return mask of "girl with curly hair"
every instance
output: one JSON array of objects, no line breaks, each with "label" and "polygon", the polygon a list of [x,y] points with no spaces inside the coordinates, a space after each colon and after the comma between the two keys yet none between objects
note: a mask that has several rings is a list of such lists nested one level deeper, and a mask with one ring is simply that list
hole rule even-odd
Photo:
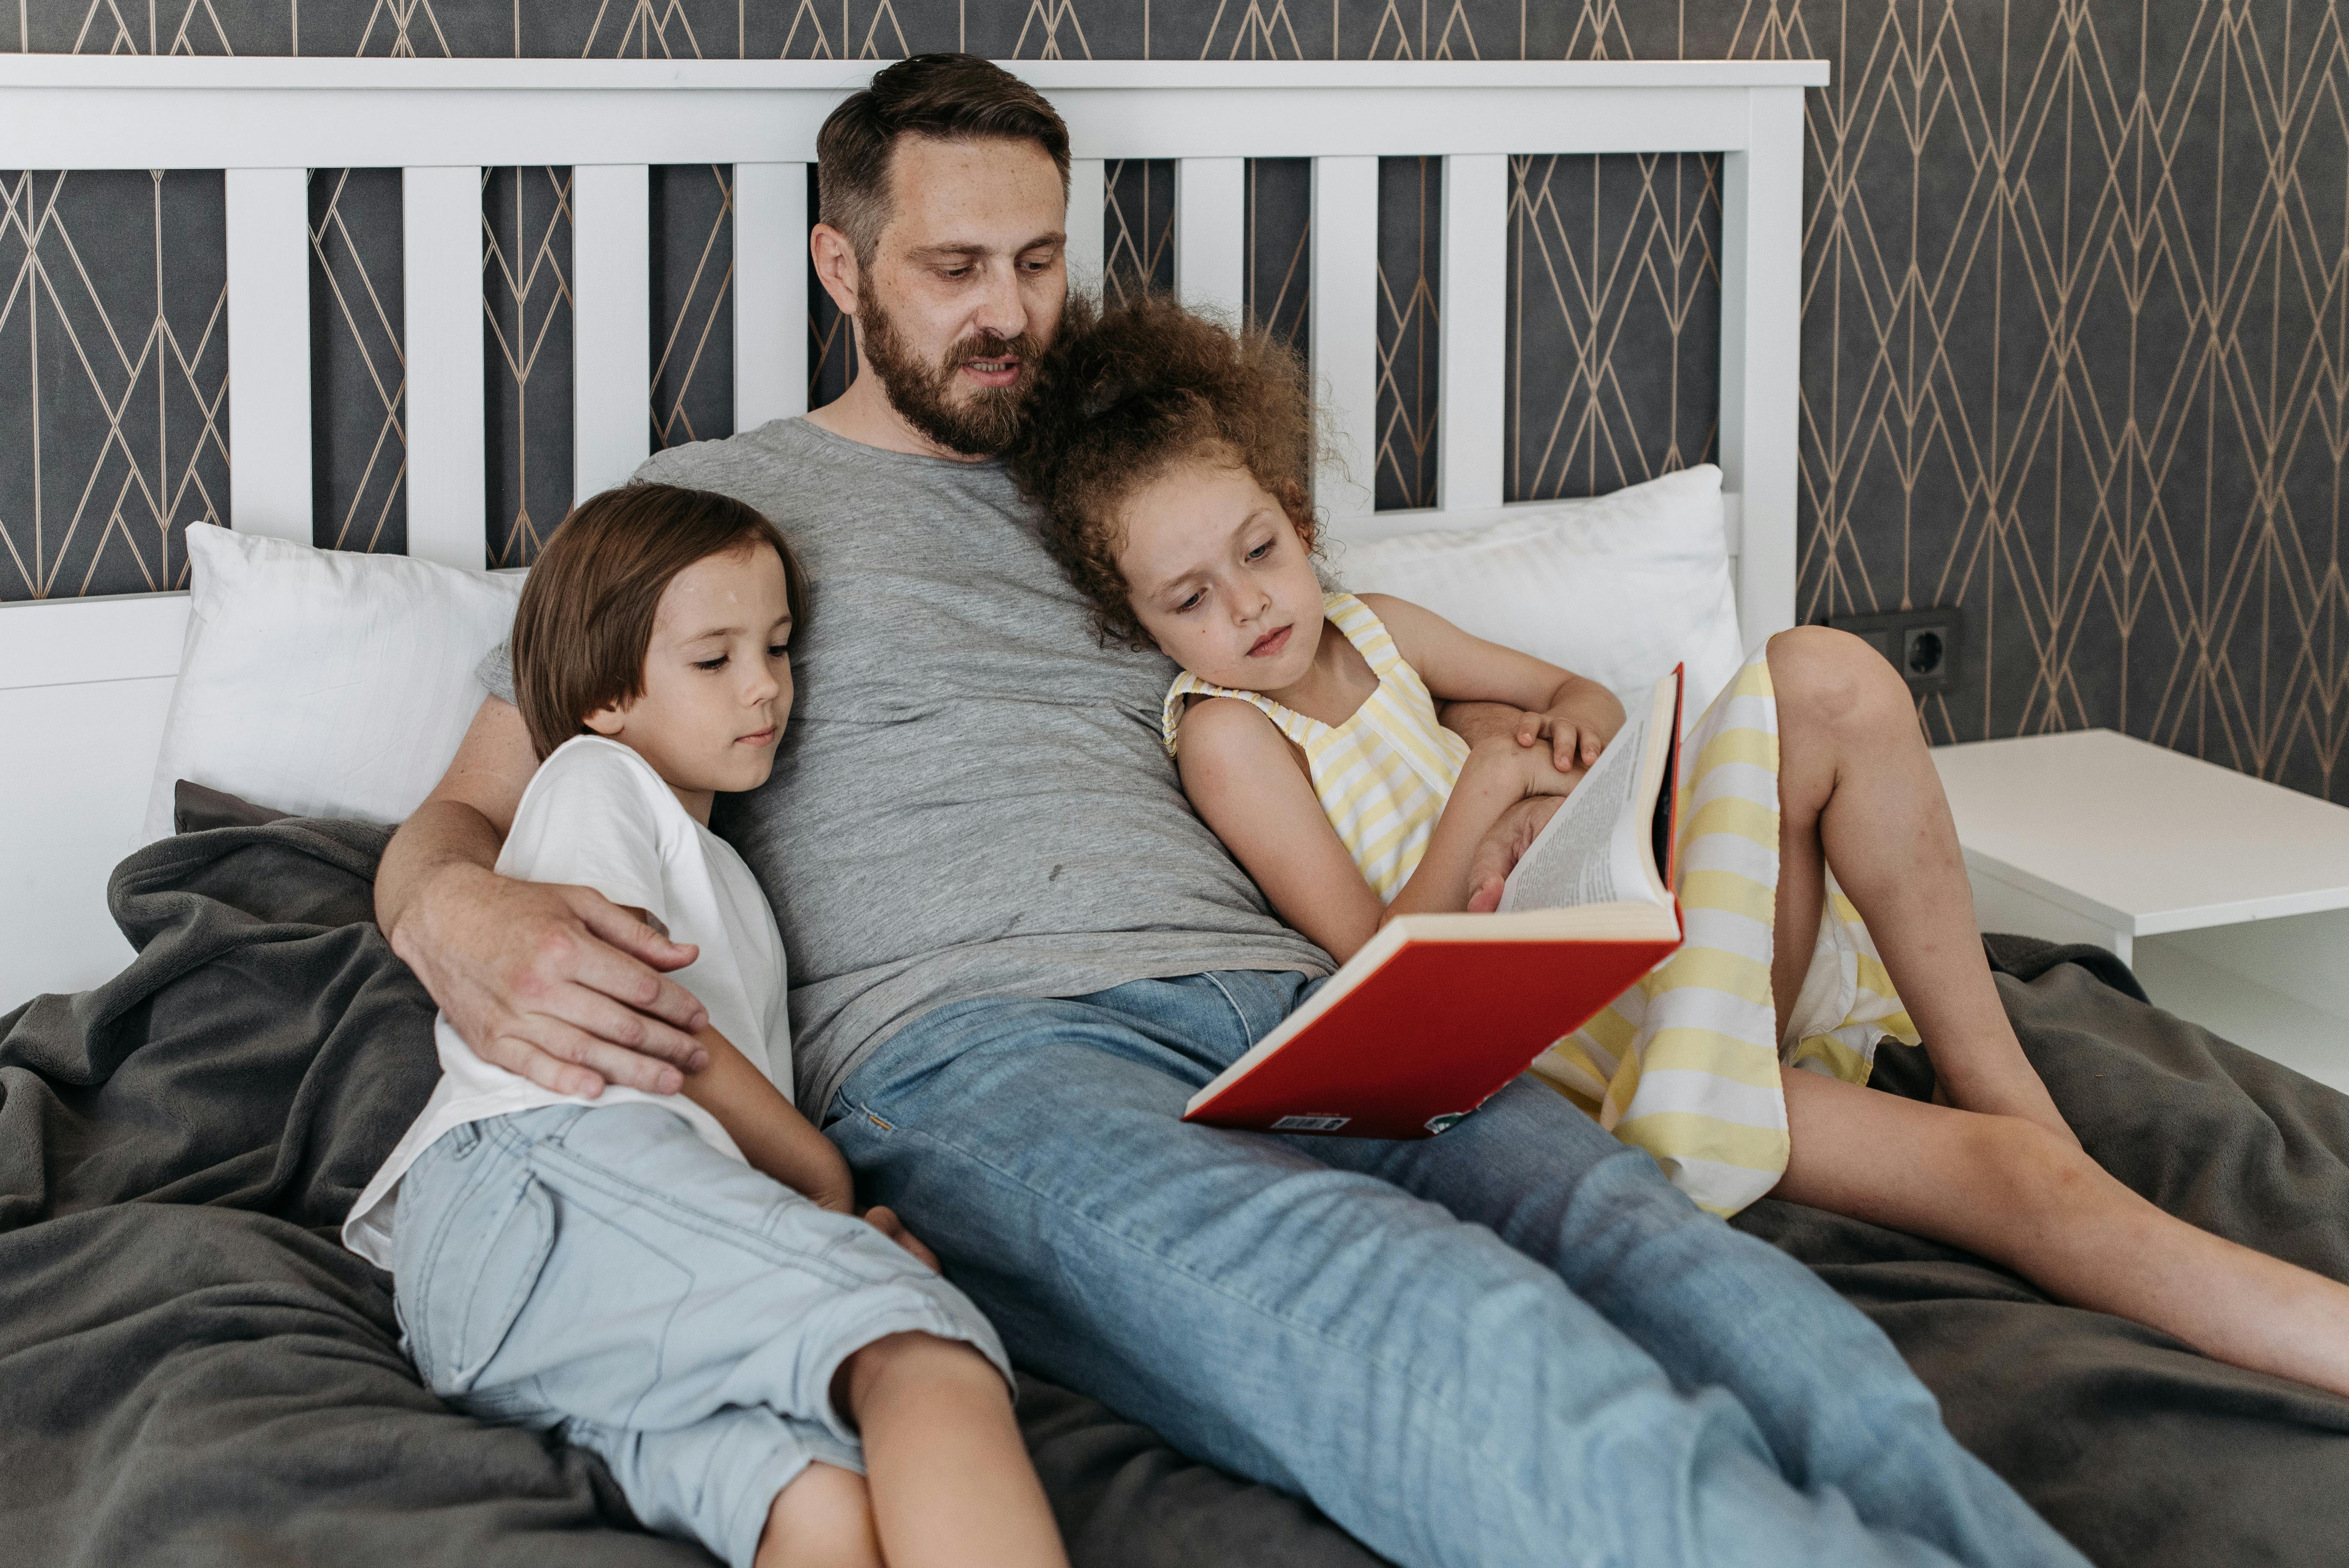
[{"label": "girl with curly hair", "polygon": [[[2349,1394],[2349,1287],[2189,1226],[2122,1185],[2084,1151],[2023,1052],[1987,968],[1951,819],[1902,681],[1880,657],[1843,633],[1796,627],[1758,649],[1686,737],[1678,876],[1686,939],[1678,954],[1534,1066],[1534,1073],[1656,1161],[1693,1202],[1725,1215],[1767,1192],[1972,1249],[2073,1304],[2137,1319],[2216,1357]],[[1162,734],[1192,804],[1287,922],[1343,962],[1395,914],[1492,907],[1501,888],[1475,851],[1506,816],[1521,850],[1547,797],[1567,793],[1624,721],[1616,697],[1591,680],[1479,638],[1400,598],[1325,590],[1315,569],[1314,414],[1306,375],[1292,355],[1259,332],[1236,334],[1165,299],[1146,298],[1102,314],[1073,304],[1041,372],[1013,472],[1044,513],[1044,542],[1091,605],[1102,637],[1161,650],[1183,666],[1165,696]],[[1883,1038],[1926,1046],[1945,1104],[1912,1100],[1864,1088]],[[1475,746],[1442,724],[1440,702],[1498,702],[1524,711],[1514,726]]]},{"label": "girl with curly hair", "polygon": [[[1103,639],[1160,648],[1185,667],[1166,700],[1164,738],[1194,804],[1289,923],[1342,961],[1394,915],[1464,908],[1474,849],[1508,807],[1532,794],[1563,794],[1625,720],[1620,702],[1602,685],[1468,634],[1427,610],[1385,595],[1324,593],[1313,567],[1319,535],[1309,496],[1316,433],[1304,373],[1293,356],[1264,335],[1237,335],[1164,298],[1145,297],[1099,318],[1077,305],[1044,369],[1013,471],[1046,511],[1046,545],[1088,598]],[[1435,701],[1504,702],[1526,712],[1514,743],[1475,748],[1435,721]],[[1368,758],[1386,783],[1320,821],[1331,782]]]}]

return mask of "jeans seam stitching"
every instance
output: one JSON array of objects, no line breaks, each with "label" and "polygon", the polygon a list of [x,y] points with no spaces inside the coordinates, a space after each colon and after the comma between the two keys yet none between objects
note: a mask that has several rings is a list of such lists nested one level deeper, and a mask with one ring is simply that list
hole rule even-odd
[{"label": "jeans seam stitching", "polygon": [[[807,1451],[809,1446],[794,1432],[793,1437],[797,1440],[802,1465],[774,1493],[770,1495],[761,1502],[753,1492],[746,1492],[742,1501],[736,1505],[739,1513],[747,1513],[755,1507],[762,1516],[770,1514],[782,1489],[787,1488],[807,1471],[807,1467],[818,1461],[812,1454]],[[744,1522],[739,1519],[729,1522],[734,1527],[730,1534],[739,1538]],[[763,1516],[755,1541],[764,1541]],[[778,1410],[777,1417],[788,1422],[796,1418]]]},{"label": "jeans seam stitching", "polygon": [[[492,1171],[486,1166],[481,1170],[469,1174],[437,1218],[428,1236],[420,1266],[411,1272],[417,1276],[418,1295],[429,1294],[452,1235],[457,1212],[475,1193],[491,1181]],[[437,1381],[432,1372],[419,1366],[428,1386]],[[415,1346],[423,1343],[423,1336],[409,1334],[412,1357]],[[437,1354],[429,1357],[436,1366],[444,1362],[444,1357]],[[427,1311],[419,1311],[419,1325],[431,1315]]]},{"label": "jeans seam stitching", "polygon": [[[543,1275],[546,1263],[551,1253],[553,1239],[551,1232],[542,1250],[539,1267],[524,1280],[519,1281],[497,1316],[504,1326],[497,1343],[471,1371],[476,1382],[506,1343],[518,1318]],[[536,1178],[525,1168],[521,1176],[516,1209],[528,1202],[531,1190],[536,1183]]]},{"label": "jeans seam stitching", "polygon": [[1233,1012],[1239,1025],[1243,1038],[1252,1044],[1256,1037],[1248,1016],[1219,975],[1211,970],[1204,975],[1216,989]]}]

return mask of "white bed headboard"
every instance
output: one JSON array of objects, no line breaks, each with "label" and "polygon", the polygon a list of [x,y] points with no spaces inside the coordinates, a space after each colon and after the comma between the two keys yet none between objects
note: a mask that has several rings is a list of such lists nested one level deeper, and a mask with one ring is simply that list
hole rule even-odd
[{"label": "white bed headboard", "polygon": [[[649,449],[649,164],[733,164],[736,428],[805,410],[807,166],[823,117],[877,68],[871,62],[455,61],[103,57],[0,55],[0,169],[223,169],[226,198],[231,519],[239,530],[312,540],[307,173],[315,166],[403,170],[408,541],[412,554],[477,568],[486,560],[481,169],[512,165],[572,165],[575,495],[625,480]],[[1374,514],[1367,492],[1333,468],[1318,495],[1340,539],[1489,521],[1502,506],[1506,222],[1511,154],[1721,152],[1723,156],[1720,443],[1746,639],[1794,623],[1803,88],[1827,81],[1825,62],[1210,63],[1007,62],[1052,99],[1071,129],[1071,270],[1098,277],[1105,160],[1176,160],[1175,286],[1185,302],[1238,311],[1243,299],[1246,159],[1312,158],[1311,358],[1351,474],[1368,475],[1375,449],[1377,158],[1443,157],[1437,507]],[[128,955],[103,907],[106,872],[135,842],[186,622],[184,594],[0,604],[0,1005],[96,983]]]}]

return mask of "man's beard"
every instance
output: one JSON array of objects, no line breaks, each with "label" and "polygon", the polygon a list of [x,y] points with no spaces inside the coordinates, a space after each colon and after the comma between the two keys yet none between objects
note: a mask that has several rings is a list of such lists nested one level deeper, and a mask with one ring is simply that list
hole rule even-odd
[{"label": "man's beard", "polygon": [[[922,365],[886,312],[868,298],[858,313],[859,347],[869,369],[878,375],[890,404],[915,429],[947,449],[974,457],[994,456],[1010,446],[1025,424],[1027,400],[1042,346],[1028,333],[1009,340],[988,333],[973,335],[956,344],[937,365]],[[958,388],[960,367],[966,361],[1016,357],[1021,367],[1020,377],[1009,387]],[[957,390],[967,390],[957,402]]]}]

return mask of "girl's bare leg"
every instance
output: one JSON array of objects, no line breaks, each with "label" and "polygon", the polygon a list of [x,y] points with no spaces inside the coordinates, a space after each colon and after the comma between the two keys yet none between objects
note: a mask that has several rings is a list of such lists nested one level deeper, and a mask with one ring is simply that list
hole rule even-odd
[{"label": "girl's bare leg", "polygon": [[984,1357],[966,1345],[918,1333],[903,1333],[874,1343],[853,1357],[834,1382],[838,1397],[859,1428],[881,1557],[891,1568],[1066,1568],[1067,1561],[1053,1517],[1026,1451],[1003,1378]]},{"label": "girl's bare leg", "polygon": [[2195,1228],[2158,1209],[2108,1174],[2077,1146],[2029,1121],[1912,1101],[1796,1068],[1783,1072],[1792,1141],[1791,1163],[1774,1194],[1961,1246],[2010,1268],[2068,1304],[2129,1318],[2168,1334],[2217,1359],[2349,1395],[2349,1287]]},{"label": "girl's bare leg", "polygon": [[1819,923],[1826,864],[1857,908],[1923,1039],[1946,1099],[1961,1109],[2023,1118],[2076,1143],[2013,1033],[1982,953],[1960,845],[1905,683],[1882,657],[1855,637],[1823,627],[1801,627],[1774,636],[1767,655],[1777,702],[1780,739],[1781,853],[1773,976],[1781,1037],[1812,954]]},{"label": "girl's bare leg", "polygon": [[1780,718],[1781,859],[1773,975],[1781,1036],[1815,947],[1827,864],[1861,913],[1954,1107],[1921,1104],[1797,1069],[1783,1072],[1793,1156],[1774,1194],[1964,1247],[2021,1274],[2062,1301],[2146,1323],[2220,1360],[2349,1394],[2349,1287],[2205,1233],[2161,1211],[2109,1175],[2082,1150],[2019,1047],[1982,953],[1955,830],[1902,680],[1858,640],[1822,628],[1799,628],[1774,637],[1768,654]]}]

